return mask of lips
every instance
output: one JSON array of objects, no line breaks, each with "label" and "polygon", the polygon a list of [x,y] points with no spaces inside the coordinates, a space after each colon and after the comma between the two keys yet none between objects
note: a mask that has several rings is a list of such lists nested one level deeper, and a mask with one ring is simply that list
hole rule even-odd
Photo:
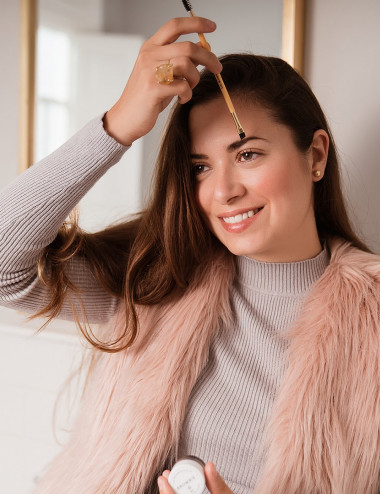
[{"label": "lips", "polygon": [[227,216],[223,216],[222,219],[225,223],[232,224],[239,223],[247,219],[252,217],[258,213],[262,208],[263,207],[259,207],[242,213],[239,213],[235,215]]},{"label": "lips", "polygon": [[229,213],[224,213],[223,215],[219,215],[219,219],[223,227],[227,232],[232,233],[240,233],[247,229],[257,218],[260,214],[264,207],[260,207],[247,210],[240,210],[232,211]]}]

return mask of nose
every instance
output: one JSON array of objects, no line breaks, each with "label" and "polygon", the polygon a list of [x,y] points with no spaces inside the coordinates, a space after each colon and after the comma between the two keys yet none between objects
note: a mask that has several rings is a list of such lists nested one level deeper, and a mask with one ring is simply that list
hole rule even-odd
[{"label": "nose", "polygon": [[245,187],[243,183],[240,179],[237,172],[233,168],[229,167],[223,167],[215,171],[214,180],[214,200],[222,204],[229,204],[233,203],[236,199],[240,198],[244,195],[245,191]]}]

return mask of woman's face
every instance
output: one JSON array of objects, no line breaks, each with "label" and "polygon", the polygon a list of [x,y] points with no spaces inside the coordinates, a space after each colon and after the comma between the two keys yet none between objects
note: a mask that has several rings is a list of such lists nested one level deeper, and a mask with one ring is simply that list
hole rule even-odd
[{"label": "woman's face", "polygon": [[230,113],[224,100],[220,98],[203,105],[195,106],[190,113],[189,122],[192,160],[196,177],[196,197],[201,211],[209,227],[218,239],[235,255],[244,255],[261,261],[274,262],[291,262],[313,257],[319,253],[321,248],[317,232],[313,207],[313,171],[317,166],[315,158],[318,154],[311,149],[306,153],[301,153],[295,144],[289,128],[275,121],[265,108],[256,105],[236,102],[235,109],[246,135],[245,140],[240,140]]}]

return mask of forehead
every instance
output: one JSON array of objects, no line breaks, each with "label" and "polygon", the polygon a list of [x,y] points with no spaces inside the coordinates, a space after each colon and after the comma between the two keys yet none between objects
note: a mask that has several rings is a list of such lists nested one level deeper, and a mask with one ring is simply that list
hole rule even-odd
[{"label": "forehead", "polygon": [[[223,98],[219,98],[201,105],[197,105],[191,109],[189,116],[189,130],[192,152],[212,146],[220,145],[225,146],[237,140],[238,136],[235,124],[231,114]],[[241,123],[246,135],[255,135],[269,140],[269,136],[274,136],[285,129],[287,132],[287,127],[279,123],[274,119],[269,110],[260,105],[250,102],[245,102],[239,99],[233,101],[236,113]]]}]

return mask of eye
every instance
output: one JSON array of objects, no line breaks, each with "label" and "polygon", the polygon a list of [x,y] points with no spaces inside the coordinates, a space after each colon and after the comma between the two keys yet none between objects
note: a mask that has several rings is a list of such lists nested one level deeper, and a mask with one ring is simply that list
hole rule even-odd
[{"label": "eye", "polygon": [[204,173],[209,170],[209,166],[206,165],[201,163],[194,163],[193,166],[193,172],[194,176],[198,176]]},{"label": "eye", "polygon": [[252,150],[245,150],[241,152],[237,155],[238,161],[245,162],[252,161],[256,159],[256,158],[261,154]]}]

